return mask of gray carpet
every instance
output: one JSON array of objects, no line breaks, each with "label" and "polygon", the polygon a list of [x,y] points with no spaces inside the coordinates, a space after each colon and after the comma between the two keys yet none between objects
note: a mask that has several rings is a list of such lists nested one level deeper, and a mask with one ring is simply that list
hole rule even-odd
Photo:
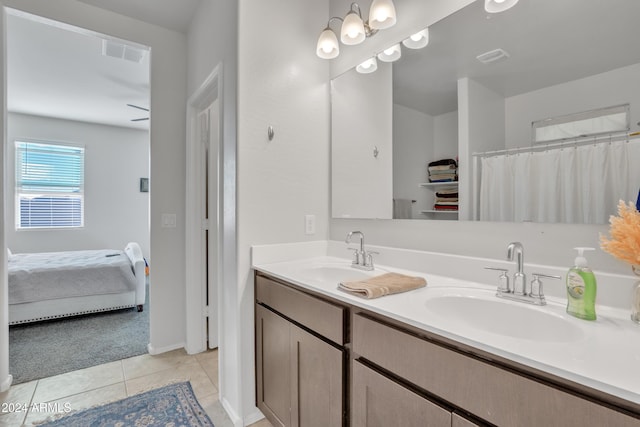
[{"label": "gray carpet", "polygon": [[9,336],[10,372],[13,376],[13,384],[17,384],[72,371],[147,353],[147,345],[149,341],[149,308],[147,287],[147,302],[144,307],[144,311],[139,313],[135,308],[22,325],[10,326]]}]

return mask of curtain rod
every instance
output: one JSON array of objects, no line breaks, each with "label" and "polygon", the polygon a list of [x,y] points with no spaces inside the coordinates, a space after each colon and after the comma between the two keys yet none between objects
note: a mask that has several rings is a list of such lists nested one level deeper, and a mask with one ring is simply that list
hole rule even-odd
[{"label": "curtain rod", "polygon": [[549,149],[583,145],[606,143],[627,140],[627,141],[640,138],[640,132],[634,132],[634,133],[619,135],[614,137],[610,135],[594,137],[578,137],[560,142],[548,144],[541,144],[537,146],[523,147],[482,152],[471,153],[473,157],[487,157],[504,154],[511,154],[542,151]]}]

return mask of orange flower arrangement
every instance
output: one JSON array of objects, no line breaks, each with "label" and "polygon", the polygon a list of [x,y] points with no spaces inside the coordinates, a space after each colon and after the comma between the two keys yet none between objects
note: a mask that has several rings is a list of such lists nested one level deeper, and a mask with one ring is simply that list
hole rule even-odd
[{"label": "orange flower arrangement", "polygon": [[634,266],[634,271],[640,264],[640,214],[633,203],[626,204],[624,201],[620,200],[618,206],[618,216],[611,215],[610,220],[610,239],[602,235],[600,237],[600,243],[601,249],[617,258]]}]

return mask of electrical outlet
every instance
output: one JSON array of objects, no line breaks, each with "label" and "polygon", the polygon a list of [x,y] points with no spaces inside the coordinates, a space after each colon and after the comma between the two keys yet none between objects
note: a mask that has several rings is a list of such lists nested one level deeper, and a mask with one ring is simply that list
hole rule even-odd
[{"label": "electrical outlet", "polygon": [[315,215],[305,215],[305,234],[307,235],[311,235],[315,234]]}]

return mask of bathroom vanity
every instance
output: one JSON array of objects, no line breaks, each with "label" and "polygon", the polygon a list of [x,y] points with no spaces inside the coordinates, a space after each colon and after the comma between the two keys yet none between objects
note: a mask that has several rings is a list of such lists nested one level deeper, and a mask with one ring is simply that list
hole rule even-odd
[{"label": "bathroom vanity", "polygon": [[[596,324],[562,316],[562,306],[532,308],[517,302],[491,300],[495,290],[477,283],[384,266],[369,273],[350,269],[350,260],[326,256],[293,259],[260,254],[264,248],[254,248],[256,331],[256,363],[257,405],[274,426],[408,426],[417,425],[450,426],[495,425],[503,426],[580,425],[640,426],[640,375],[637,368],[638,354],[622,358],[618,351],[637,350],[638,344],[617,341],[624,337],[640,342],[640,330],[625,322],[604,316]],[[352,296],[336,289],[337,281],[363,278],[390,270],[424,276],[429,286],[415,291],[368,300]],[[502,315],[502,303],[508,306],[507,315],[525,313],[522,318],[498,319],[505,323],[504,330],[489,323],[487,328],[498,330],[482,332],[482,318],[476,315],[479,325],[466,326],[454,304],[460,297],[475,304]],[[516,337],[509,326],[520,321],[525,334],[531,331],[531,337]],[[607,350],[598,355],[589,356],[594,340]],[[593,375],[587,376],[580,369],[592,365]],[[593,364],[589,357],[601,358],[603,354],[610,357]],[[468,315],[473,317],[475,312],[465,306]],[[527,314],[530,310],[543,310],[538,314]]]}]

